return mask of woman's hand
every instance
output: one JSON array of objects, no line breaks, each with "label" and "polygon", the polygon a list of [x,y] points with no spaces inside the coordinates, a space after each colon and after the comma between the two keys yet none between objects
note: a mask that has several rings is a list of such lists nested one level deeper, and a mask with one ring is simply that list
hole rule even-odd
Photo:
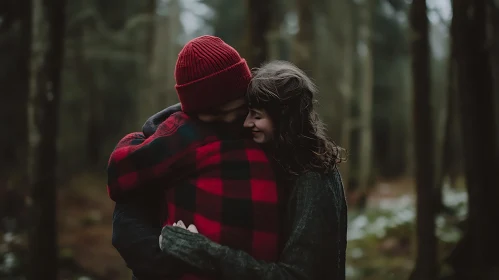
[{"label": "woman's hand", "polygon": [[[179,227],[187,230],[193,233],[199,233],[195,225],[192,224],[190,225],[186,228],[184,223],[180,220],[176,223],[173,223],[174,228],[175,227]],[[159,239],[160,248],[162,248],[162,234],[161,236],[160,234]]]},{"label": "woman's hand", "polygon": [[173,226],[181,227],[181,228],[189,230],[191,232],[195,233],[199,233],[195,225],[192,224],[190,225],[186,228],[185,223],[184,225],[183,221],[179,220],[177,223],[173,223]]},{"label": "woman's hand", "polygon": [[180,221],[172,225],[167,225],[163,227],[161,235],[159,238],[159,247],[164,253],[191,265],[199,269],[206,271],[214,271],[213,262],[209,259],[211,255],[221,255],[220,251],[223,249],[221,245],[217,244],[201,234],[198,233],[196,228],[193,224],[186,228],[184,222]]}]

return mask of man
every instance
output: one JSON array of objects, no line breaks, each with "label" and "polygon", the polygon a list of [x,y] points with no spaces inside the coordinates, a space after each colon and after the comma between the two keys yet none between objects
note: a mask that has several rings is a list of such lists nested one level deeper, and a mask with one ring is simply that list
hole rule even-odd
[{"label": "man", "polygon": [[108,191],[111,198],[117,202],[113,219],[113,244],[139,279],[175,279],[189,275],[196,277],[207,277],[211,275],[199,275],[195,269],[168,257],[160,251],[158,241],[162,225],[170,225],[179,220],[195,224],[200,233],[221,244],[245,251],[261,260],[277,260],[279,222],[278,192],[269,160],[259,146],[243,136],[242,124],[247,113],[244,95],[251,78],[250,71],[246,63],[235,50],[219,38],[211,36],[201,36],[187,43],[179,54],[175,70],[176,88],[181,106],[181,112],[174,106],[159,113],[146,123],[142,133],[131,133],[120,141],[111,155],[108,167]]}]

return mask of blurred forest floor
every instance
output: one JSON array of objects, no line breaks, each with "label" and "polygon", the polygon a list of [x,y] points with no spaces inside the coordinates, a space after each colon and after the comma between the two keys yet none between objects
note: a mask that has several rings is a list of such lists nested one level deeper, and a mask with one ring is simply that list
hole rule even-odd
[{"label": "blurred forest floor", "polygon": [[60,273],[60,280],[87,279],[105,279],[112,280],[131,279],[131,273],[118,253],[111,244],[112,228],[112,218],[114,203],[108,196],[106,189],[106,182],[105,177],[101,177],[90,174],[84,174],[76,177],[65,186],[61,186],[58,199],[59,238],[60,254],[63,261]]},{"label": "blurred forest floor", "polygon": [[[396,180],[386,181],[381,180],[372,190],[367,201],[367,208],[362,213],[355,209],[349,209],[349,240],[347,252],[347,280],[361,279],[365,280],[376,279],[407,279],[412,268],[414,251],[412,247],[415,215],[414,208],[414,181],[410,178],[401,178]],[[59,279],[97,279],[118,280],[131,278],[131,273],[126,267],[123,261],[111,244],[112,229],[111,224],[114,204],[108,197],[105,186],[105,178],[89,174],[78,175],[59,190],[59,211],[60,253],[63,260]],[[458,179],[458,187],[444,189],[444,200],[449,208],[447,215],[440,215],[437,219],[437,234],[440,239],[440,254],[446,256],[460,237],[457,227],[465,210],[466,195]],[[355,194],[350,194],[350,199],[354,198]]]}]

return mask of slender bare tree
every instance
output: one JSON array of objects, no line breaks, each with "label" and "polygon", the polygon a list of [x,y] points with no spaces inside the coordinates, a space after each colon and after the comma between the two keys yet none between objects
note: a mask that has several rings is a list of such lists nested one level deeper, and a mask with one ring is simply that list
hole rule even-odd
[{"label": "slender bare tree", "polygon": [[63,54],[63,45],[65,25],[65,12],[66,0],[32,0],[32,27],[30,92],[28,102],[28,131],[29,137],[28,160],[28,173],[31,189],[31,216],[32,220],[29,240],[30,264],[29,279],[57,279],[58,260],[56,214],[56,160],[57,156],[56,145],[58,130],[58,109],[61,90],[61,73]]},{"label": "slender bare tree", "polygon": [[435,206],[433,202],[435,186],[435,169],[433,165],[435,157],[434,135],[432,115],[431,111],[430,68],[429,24],[427,14],[426,0],[413,0],[410,12],[410,20],[412,31],[412,63],[413,85],[413,112],[415,159],[415,164],[417,203],[417,219],[416,223],[417,233],[417,252],[415,268],[411,276],[411,280],[431,280],[436,279],[438,274],[437,257],[437,242],[435,230]]}]

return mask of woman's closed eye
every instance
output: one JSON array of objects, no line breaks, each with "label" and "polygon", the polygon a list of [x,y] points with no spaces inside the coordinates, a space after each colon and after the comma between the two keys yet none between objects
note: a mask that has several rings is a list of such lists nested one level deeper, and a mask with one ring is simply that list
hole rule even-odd
[{"label": "woman's closed eye", "polygon": [[252,109],[251,111],[250,109],[250,116],[253,118],[258,120],[262,118],[261,113],[257,111]]}]

